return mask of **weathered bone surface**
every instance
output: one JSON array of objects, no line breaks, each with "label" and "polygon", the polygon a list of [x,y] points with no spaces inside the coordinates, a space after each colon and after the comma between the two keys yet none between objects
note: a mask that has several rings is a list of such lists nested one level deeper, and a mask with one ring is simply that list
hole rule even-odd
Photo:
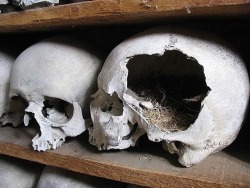
[{"label": "weathered bone surface", "polygon": [[98,78],[98,85],[99,89],[93,97],[94,99],[91,103],[91,115],[93,122],[93,127],[89,127],[90,143],[101,149],[123,149],[135,145],[139,137],[145,133],[151,141],[162,142],[163,148],[172,153],[177,153],[181,164],[188,167],[200,162],[209,155],[224,148],[234,141],[241,127],[247,107],[249,95],[249,82],[247,70],[241,58],[226,42],[214,36],[181,28],[159,27],[139,34],[119,44],[108,56]]},{"label": "weathered bone surface", "polygon": [[4,5],[9,3],[8,0],[0,0],[0,4]]},{"label": "weathered bone surface", "polygon": [[44,151],[48,149],[57,149],[64,141],[67,136],[73,137],[78,135],[85,131],[90,121],[86,118],[90,118],[89,109],[90,96],[97,87],[96,79],[102,65],[102,58],[97,50],[92,46],[83,41],[79,41],[76,39],[64,36],[59,36],[46,39],[34,44],[19,55],[14,64],[11,72],[10,87],[10,98],[18,97],[27,103],[24,118],[24,124],[28,125],[31,118],[35,118],[40,127],[40,134],[38,134],[32,139],[34,149],[40,151]]},{"label": "weathered bone surface", "polygon": [[22,188],[36,187],[38,181],[42,172],[43,168],[43,166],[32,162],[19,159],[15,158],[11,158],[7,156],[1,155],[0,156],[0,187],[5,188],[24,187]]},{"label": "weathered bone surface", "polygon": [[120,182],[115,182],[115,181],[102,178],[94,177],[74,172],[68,171],[67,170],[49,166],[46,166],[41,176],[37,185],[37,188],[51,187],[56,188],[68,187],[81,188],[101,188],[99,187],[106,188],[111,188],[109,187],[116,188],[120,188],[125,186],[125,184]]},{"label": "weathered bone surface", "polygon": [[10,74],[11,68],[15,60],[15,58],[7,53],[6,53],[1,50],[0,53],[0,118],[7,110],[8,112],[9,104],[9,100],[8,96],[9,92],[9,84]]},{"label": "weathered bone surface", "polygon": [[10,73],[11,69],[16,57],[13,53],[12,54],[8,48],[6,51],[6,46],[4,51],[1,47],[0,54],[0,125],[5,125],[9,123],[13,125],[13,126],[17,126],[21,124],[22,122],[22,117],[19,113],[24,110],[24,106],[19,102],[14,100],[12,101],[9,100],[10,80]]}]

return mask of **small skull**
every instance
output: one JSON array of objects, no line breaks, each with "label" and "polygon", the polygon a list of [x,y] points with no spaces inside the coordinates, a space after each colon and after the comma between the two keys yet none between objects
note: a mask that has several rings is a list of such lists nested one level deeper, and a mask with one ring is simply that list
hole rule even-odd
[{"label": "small skull", "polygon": [[20,115],[23,110],[24,110],[24,106],[19,101],[15,100],[10,101],[9,99],[10,81],[10,72],[16,56],[15,53],[11,52],[11,50],[5,47],[4,50],[1,47],[0,54],[0,125],[12,124],[13,126],[17,126],[21,124],[22,122],[22,116]]},{"label": "small skull", "polygon": [[24,124],[28,125],[33,116],[40,126],[40,133],[35,136],[32,141],[34,150],[43,151],[50,149],[57,149],[64,141],[67,136],[73,137],[78,135],[85,131],[90,121],[82,119],[90,118],[89,109],[89,96],[96,87],[96,78],[102,65],[101,57],[93,47],[85,42],[72,38],[64,36],[59,36],[43,40],[33,45],[20,54],[16,60],[11,71],[10,86],[10,97],[12,98],[17,96],[23,100],[26,104],[24,119]]},{"label": "small skull", "polygon": [[15,58],[10,55],[6,53],[1,50],[0,53],[0,90],[0,118],[7,110],[8,112],[9,104],[9,100],[8,96],[9,92],[9,85],[10,71],[13,63],[15,59]]},{"label": "small skull", "polygon": [[98,85],[99,89],[93,97],[94,99],[91,103],[91,115],[93,122],[93,127],[89,127],[90,143],[101,149],[123,149],[135,145],[140,136],[146,133],[149,139],[154,142],[162,142],[163,148],[168,151],[179,155],[179,162],[186,167],[199,163],[209,155],[226,147],[235,139],[241,127],[247,107],[249,95],[249,83],[247,70],[243,62],[236,52],[222,40],[208,34],[181,28],[174,28],[160,27],[139,34],[119,44],[108,56],[98,77]]}]

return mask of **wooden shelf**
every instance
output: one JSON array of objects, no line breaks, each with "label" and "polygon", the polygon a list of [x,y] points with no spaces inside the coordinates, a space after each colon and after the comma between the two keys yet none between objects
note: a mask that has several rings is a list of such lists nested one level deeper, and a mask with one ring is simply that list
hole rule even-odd
[{"label": "wooden shelf", "polygon": [[[49,32],[36,35],[34,31],[49,31],[56,30],[58,34],[71,28],[73,32],[93,41],[103,48],[106,55],[121,41],[149,26],[139,27],[143,23],[154,23],[173,19],[184,20],[188,18],[214,17],[223,19],[227,17],[234,18],[241,18],[230,22],[204,23],[195,23],[195,27],[210,31],[226,38],[237,48],[249,67],[250,54],[249,49],[249,37],[250,27],[249,20],[241,22],[243,18],[250,18],[250,0],[127,0],[97,0],[86,2],[49,7],[4,14],[0,14],[0,33],[13,33],[9,36],[2,35],[1,40],[5,42],[23,43],[27,46],[41,38],[49,36]],[[59,167],[78,172],[134,184],[156,187],[250,187],[250,161],[249,138],[250,126],[246,124],[247,130],[240,131],[246,134],[239,135],[236,142],[224,150],[210,156],[201,163],[190,168],[185,168],[179,165],[176,155],[166,153],[159,144],[146,141],[140,143],[140,147],[119,151],[109,151],[101,152],[89,144],[86,133],[76,138],[69,139],[57,150],[42,152],[32,151],[31,141],[37,131],[35,126],[14,128],[9,126],[0,128],[0,154],[7,155],[32,161],[47,165]],[[98,26],[94,29],[87,27],[83,30],[74,29],[83,26]],[[125,24],[135,24],[130,27],[123,26]],[[30,41],[24,42],[27,35]],[[104,25],[109,27],[98,28]],[[189,26],[194,24],[189,22]],[[249,118],[246,122],[250,122]]]},{"label": "wooden shelf", "polygon": [[11,13],[4,14],[0,15],[0,32],[13,32],[22,31],[45,30],[56,28],[67,28],[86,25],[93,25],[135,23],[145,23],[179,17],[184,18],[190,17],[213,16],[245,16],[250,14],[250,0],[171,0],[97,0],[94,1],[90,1],[79,3],[56,6]]},{"label": "wooden shelf", "polygon": [[0,141],[0,153],[11,156],[37,162],[91,175],[130,183],[154,187],[213,187],[218,186],[223,187],[248,187],[250,184],[250,151],[237,146],[237,151],[232,147],[224,151],[211,155],[201,163],[190,168],[183,168],[178,164],[176,155],[171,155],[164,151],[159,144],[145,141],[141,143],[141,147],[120,151],[113,151],[99,152],[95,147],[90,145],[87,140],[87,135],[83,135],[74,139],[69,140],[56,150],[43,152],[34,151],[31,147],[31,140],[36,133],[35,127],[24,127],[15,128],[6,126],[1,128]]}]

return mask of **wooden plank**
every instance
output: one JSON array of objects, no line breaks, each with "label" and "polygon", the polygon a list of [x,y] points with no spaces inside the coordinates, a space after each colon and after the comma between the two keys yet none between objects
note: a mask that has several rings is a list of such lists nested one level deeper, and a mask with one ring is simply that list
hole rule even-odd
[{"label": "wooden plank", "polygon": [[141,142],[141,146],[136,148],[120,151],[109,151],[101,152],[87,142],[87,135],[82,135],[74,139],[70,139],[59,148],[57,150],[42,152],[33,151],[31,147],[31,140],[36,133],[36,129],[31,127],[24,127],[14,128],[8,126],[0,128],[0,153],[11,156],[37,162],[48,165],[60,167],[70,170],[95,176],[146,186],[157,187],[246,187],[250,186],[250,152],[243,149],[232,149],[219,152],[210,156],[201,163],[190,168],[183,168],[178,164],[176,155],[171,155],[163,151],[159,144],[147,141]]},{"label": "wooden plank", "polygon": [[51,7],[42,8],[13,13],[9,13],[0,15],[0,32],[30,31],[35,30],[44,30],[62,27],[67,27],[67,28],[85,25],[97,25],[123,23],[142,23],[162,20],[166,20],[172,18],[180,17],[184,18],[188,17],[207,16],[229,16],[236,15],[240,16],[245,15],[249,15],[250,11],[250,0],[171,0],[97,0],[94,1],[91,1]]}]

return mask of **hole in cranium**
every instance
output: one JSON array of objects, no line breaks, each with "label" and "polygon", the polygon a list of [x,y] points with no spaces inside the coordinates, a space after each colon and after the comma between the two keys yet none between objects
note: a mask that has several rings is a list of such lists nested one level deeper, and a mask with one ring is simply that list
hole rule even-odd
[{"label": "hole in cranium", "polygon": [[54,122],[61,123],[66,123],[73,115],[73,105],[67,102],[60,99],[46,97],[44,102],[44,106],[42,110],[43,116]]},{"label": "hole in cranium", "polygon": [[[193,57],[189,57],[178,50],[170,50],[172,51],[167,51],[161,56],[156,54],[154,55],[138,55],[134,56],[129,60],[127,65],[128,71],[128,88],[132,90],[139,98],[141,102],[140,107],[142,108],[144,117],[149,123],[158,126],[161,130],[175,131],[186,130],[196,119],[201,109],[201,103],[207,95],[210,89],[206,84],[203,67]],[[149,101],[150,105],[147,105]]]},{"label": "hole in cranium", "polygon": [[121,116],[123,113],[123,104],[121,100],[119,98],[117,94],[118,93],[113,93],[113,95],[111,96],[107,95],[106,98],[106,102],[102,108],[102,111],[108,113],[109,113],[114,116]]}]

